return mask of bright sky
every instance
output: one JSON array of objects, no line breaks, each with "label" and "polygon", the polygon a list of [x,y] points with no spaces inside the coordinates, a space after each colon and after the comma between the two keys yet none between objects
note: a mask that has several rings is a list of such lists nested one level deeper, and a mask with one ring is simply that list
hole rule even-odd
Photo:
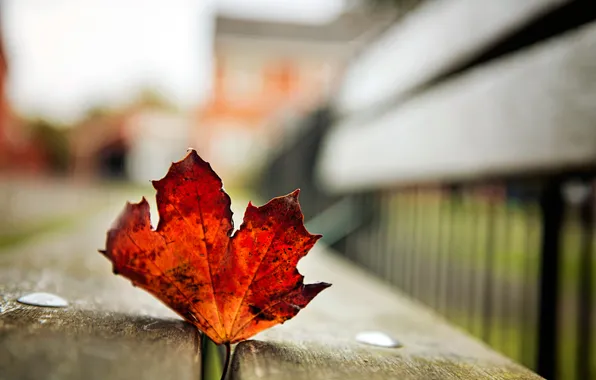
[{"label": "bright sky", "polygon": [[191,107],[201,101],[209,87],[212,33],[215,11],[231,16],[272,19],[299,22],[324,22],[336,16],[343,7],[343,0],[71,0],[0,0],[3,8],[0,14],[10,66],[9,95],[15,108],[22,113],[43,116],[63,121],[71,121],[82,115],[88,108],[98,105],[113,105],[133,98],[141,89],[149,87],[157,89],[181,107]]}]

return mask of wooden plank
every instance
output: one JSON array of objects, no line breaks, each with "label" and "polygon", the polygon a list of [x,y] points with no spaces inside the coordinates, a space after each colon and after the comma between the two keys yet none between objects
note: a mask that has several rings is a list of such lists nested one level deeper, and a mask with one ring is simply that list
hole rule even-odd
[{"label": "wooden plank", "polygon": [[596,64],[596,22],[582,27],[488,66],[484,66],[410,99],[383,115],[372,120],[350,119],[339,125],[327,136],[319,163],[318,173],[321,183],[331,191],[344,191],[417,182],[456,180],[523,173],[531,171],[549,171],[578,166],[592,165],[596,160],[596,120],[594,68]]},{"label": "wooden plank", "polygon": [[[333,283],[332,287],[324,291],[304,310],[295,318],[258,335],[254,339],[238,344],[233,358],[231,378],[237,380],[268,379],[316,380],[321,379],[389,379],[540,379],[537,375],[490,350],[484,345],[452,327],[432,312],[391,289],[365,272],[327,251],[315,248],[299,265],[301,272],[306,274],[307,282],[322,280]],[[357,333],[370,330],[381,331],[400,341],[403,348],[383,348],[359,343],[354,339]]]},{"label": "wooden plank", "polygon": [[[102,216],[87,221],[66,235],[35,242],[12,251],[0,253],[0,379],[157,379],[170,378],[195,380],[200,378],[199,337],[195,329],[183,321],[145,292],[132,287],[129,282],[112,274],[109,262],[98,253],[96,249],[103,246],[106,230],[117,211],[111,210]],[[40,291],[53,293],[66,299],[71,304],[66,308],[52,308],[23,305],[16,301],[21,295]]]},{"label": "wooden plank", "polygon": [[[111,274],[110,264],[94,248],[103,246],[106,231],[119,206],[81,224],[67,235],[43,240],[0,254],[0,378],[39,379],[156,379],[160,378],[195,379],[200,378],[199,341],[196,331],[148,294],[131,286],[127,280]],[[407,378],[478,378],[537,379],[531,372],[492,352],[488,348],[451,327],[431,312],[395,293],[360,270],[325,251],[316,250],[300,263],[301,271],[307,274],[309,282],[319,280],[331,281],[334,286],[322,294],[296,318],[237,346],[233,366],[232,379],[270,378],[311,379],[348,378],[384,378],[396,376]],[[17,303],[16,298],[33,291],[44,291],[56,294],[69,301],[70,306],[64,309],[28,306]],[[366,330],[383,330],[403,343],[403,348],[388,349],[362,345],[354,340],[354,334]]]},{"label": "wooden plank", "polygon": [[348,68],[336,100],[336,106],[341,113],[351,113],[360,112],[388,98],[399,96],[429,81],[459,64],[473,58],[483,50],[528,22],[551,10],[570,2],[570,0],[509,0],[489,1],[467,0],[429,1],[403,19],[376,41]]}]

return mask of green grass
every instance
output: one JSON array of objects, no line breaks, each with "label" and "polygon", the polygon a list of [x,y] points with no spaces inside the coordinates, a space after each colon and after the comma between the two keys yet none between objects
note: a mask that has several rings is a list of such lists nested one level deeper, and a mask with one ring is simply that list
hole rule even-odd
[{"label": "green grass", "polygon": [[[535,366],[536,348],[536,325],[524,313],[526,309],[536,313],[540,265],[541,233],[541,216],[537,203],[507,202],[503,200],[490,200],[486,196],[466,195],[459,200],[432,192],[394,194],[384,207],[382,219],[392,233],[386,234],[388,241],[385,247],[396,247],[394,241],[398,242],[396,252],[403,252],[407,264],[414,256],[417,263],[432,268],[437,266],[438,253],[447,250],[449,265],[456,270],[452,276],[462,276],[464,287],[457,289],[463,299],[472,296],[476,300],[483,296],[484,288],[469,290],[481,283],[488,272],[492,274],[494,288],[505,291],[505,300],[495,299],[498,310],[493,310],[487,343],[511,358],[531,368]],[[570,301],[576,298],[581,266],[581,228],[576,214],[571,209],[566,218],[562,233],[559,270],[561,285],[557,296],[566,306],[560,310],[569,315],[561,321],[559,341],[558,363],[561,379],[575,379],[576,342],[575,307]],[[472,334],[480,338],[486,338],[483,329],[484,319],[477,304],[455,299],[444,311],[450,321],[465,328]],[[530,305],[511,304],[506,298],[507,292],[529,287],[534,299]],[[437,299],[426,298],[430,305],[437,305]],[[596,260],[592,260],[592,272],[596,274]],[[596,295],[596,280],[592,285]],[[415,269],[407,276],[415,276]],[[443,221],[438,227],[437,218]]]},{"label": "green grass", "polygon": [[[14,224],[5,223],[0,226],[0,250],[2,250],[23,244],[35,238],[46,235],[67,230],[75,225],[79,221],[94,214],[116,199],[122,198],[122,205],[123,207],[128,197],[133,197],[150,196],[152,191],[150,185],[144,186],[120,182],[105,182],[96,187],[85,189],[81,189],[81,191],[90,191],[88,202],[85,202],[82,208],[69,212],[62,212],[33,218]],[[47,202],[52,202],[51,194],[45,195],[48,199]]]},{"label": "green grass", "polygon": [[46,235],[67,230],[75,225],[80,220],[91,215],[99,210],[99,206],[95,206],[72,214],[50,216],[39,220],[33,220],[29,222],[24,222],[17,225],[12,225],[9,227],[4,227],[0,233],[0,250],[4,250],[27,242],[35,238]]},{"label": "green grass", "polygon": [[64,216],[60,217],[52,218],[39,222],[34,222],[14,227],[11,227],[10,231],[3,231],[0,237],[0,249],[4,249],[21,244],[35,237],[46,234],[66,229],[75,223],[76,218],[69,216]]}]

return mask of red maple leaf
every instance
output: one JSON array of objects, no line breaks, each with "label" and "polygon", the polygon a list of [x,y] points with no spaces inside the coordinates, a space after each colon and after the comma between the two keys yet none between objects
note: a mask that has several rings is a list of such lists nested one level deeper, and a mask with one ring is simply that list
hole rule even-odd
[{"label": "red maple leaf", "polygon": [[296,268],[299,259],[306,255],[321,235],[312,235],[305,229],[298,199],[299,189],[285,196],[274,198],[262,207],[256,207],[249,203],[240,229],[234,234],[230,198],[222,188],[222,181],[206,162],[193,150],[181,161],[173,164],[164,179],[153,181],[160,220],[156,229],[151,227],[149,206],[144,197],[138,204],[127,204],[115,227],[107,232],[106,250],[101,252],[113,263],[113,271],[131,280],[134,285],[145,289],[203,332],[217,344],[230,344],[245,340],[263,330],[292,318],[320,292],[331,285],[326,283],[304,284],[303,277]]}]

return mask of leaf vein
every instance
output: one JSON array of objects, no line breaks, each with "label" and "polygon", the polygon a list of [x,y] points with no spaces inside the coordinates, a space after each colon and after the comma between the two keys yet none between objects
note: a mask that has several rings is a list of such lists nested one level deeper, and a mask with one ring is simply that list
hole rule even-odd
[{"label": "leaf vein", "polygon": [[[276,230],[270,242],[257,267],[253,275],[251,280],[248,285],[236,311],[234,319],[231,328],[233,328],[235,324],[240,313],[240,310],[245,301],[249,291],[265,259],[269,255],[270,249],[278,234],[278,230]],[[234,336],[234,334],[230,336]],[[256,242],[256,236],[255,239]]]},{"label": "leaf vein", "polygon": [[[189,297],[173,282],[166,276],[164,271],[155,262],[151,260],[147,260],[153,265],[161,272],[161,276],[171,285],[175,287],[178,291],[186,300],[190,306],[191,310],[192,310],[197,314],[202,317],[209,327],[214,330],[214,331],[221,339],[222,337],[218,332],[204,316],[194,308],[194,306]],[[130,240],[141,252],[145,251],[140,247],[128,232],[125,233]],[[161,234],[157,234],[164,240],[165,242],[165,238]]]}]

